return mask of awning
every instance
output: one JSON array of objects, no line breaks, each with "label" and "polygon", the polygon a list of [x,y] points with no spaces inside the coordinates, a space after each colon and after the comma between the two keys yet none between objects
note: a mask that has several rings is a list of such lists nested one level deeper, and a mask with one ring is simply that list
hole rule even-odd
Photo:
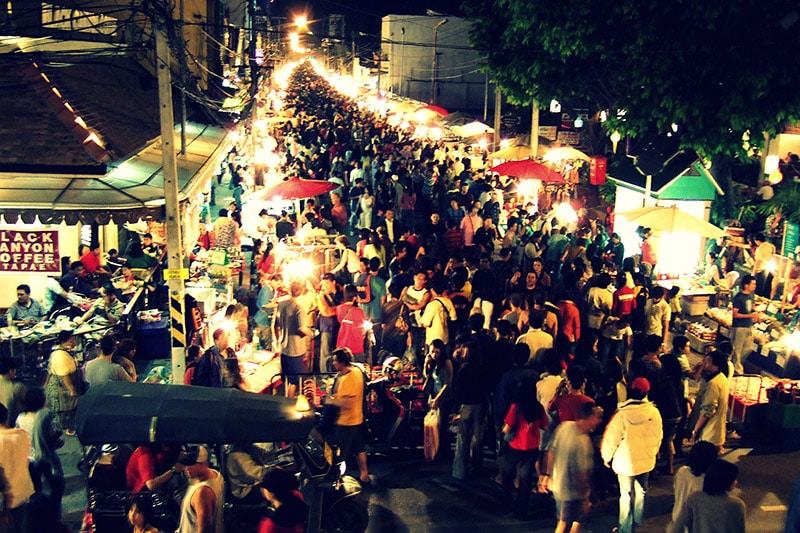
[{"label": "awning", "polygon": [[[164,206],[164,183],[162,161],[162,143],[159,137],[128,159],[116,165],[109,165],[109,171],[103,176],[93,175],[35,174],[10,172],[0,173],[0,210],[6,223],[16,223],[21,216],[24,222],[33,222],[38,214],[41,223],[53,224],[66,220],[68,224],[75,224],[78,220],[105,223],[112,217],[118,223],[150,217],[162,218]],[[177,154],[179,196],[181,201],[196,193],[214,173],[232,146],[225,129],[188,122],[186,129],[186,155]],[[180,127],[176,126],[176,139],[180,139]]]}]

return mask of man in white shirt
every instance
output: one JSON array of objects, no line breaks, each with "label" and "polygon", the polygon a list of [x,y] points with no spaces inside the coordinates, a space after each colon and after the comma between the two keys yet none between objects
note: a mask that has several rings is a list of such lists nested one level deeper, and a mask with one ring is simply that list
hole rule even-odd
[{"label": "man in white shirt", "polygon": [[754,237],[755,244],[757,245],[754,255],[753,275],[755,276],[757,284],[756,294],[767,298],[771,298],[771,290],[773,275],[766,270],[769,263],[776,251],[775,245],[767,241],[763,233],[757,233]]},{"label": "man in white shirt", "polygon": [[449,341],[449,331],[448,320],[455,321],[457,317],[455,309],[450,299],[443,295],[445,289],[442,284],[435,279],[432,280],[430,288],[432,299],[428,302],[420,319],[420,324],[425,327],[425,340],[426,344],[430,344],[434,339],[441,339],[446,345]]},{"label": "man in white shirt", "polygon": [[658,286],[651,288],[651,299],[647,300],[645,305],[646,325],[646,329],[645,333],[648,335],[657,335],[662,338],[663,347],[666,347],[666,340],[669,329],[669,324],[671,317],[671,310],[669,305],[665,299],[665,288]]},{"label": "man in white shirt", "polygon": [[540,311],[536,311],[530,315],[529,330],[518,338],[516,344],[523,343],[528,345],[530,349],[530,358],[526,366],[541,366],[541,358],[545,350],[553,347],[553,338],[549,333],[542,331],[545,315]]}]

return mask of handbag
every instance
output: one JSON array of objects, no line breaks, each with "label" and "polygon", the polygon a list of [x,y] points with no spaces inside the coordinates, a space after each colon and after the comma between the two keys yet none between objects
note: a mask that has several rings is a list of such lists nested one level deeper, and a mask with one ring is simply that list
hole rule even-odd
[{"label": "handbag", "polygon": [[404,315],[408,312],[406,305],[402,303],[401,307],[400,312],[396,320],[394,325],[396,330],[397,330],[401,333],[407,333],[409,330],[409,324]]},{"label": "handbag", "polygon": [[84,373],[84,367],[78,366],[77,370],[71,375],[75,381],[75,385],[79,396],[85,395],[88,391],[90,384],[86,381]]}]

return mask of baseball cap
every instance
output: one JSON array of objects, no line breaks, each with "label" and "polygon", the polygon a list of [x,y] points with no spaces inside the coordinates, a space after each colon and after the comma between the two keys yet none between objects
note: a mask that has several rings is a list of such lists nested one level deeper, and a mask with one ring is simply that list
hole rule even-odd
[{"label": "baseball cap", "polygon": [[637,377],[632,383],[630,387],[632,389],[637,389],[644,394],[648,393],[650,389],[650,384],[647,379],[642,377]]},{"label": "baseball cap", "polygon": [[189,446],[184,453],[178,460],[177,462],[186,466],[190,466],[198,463],[209,462],[209,454],[208,449],[204,446]]}]

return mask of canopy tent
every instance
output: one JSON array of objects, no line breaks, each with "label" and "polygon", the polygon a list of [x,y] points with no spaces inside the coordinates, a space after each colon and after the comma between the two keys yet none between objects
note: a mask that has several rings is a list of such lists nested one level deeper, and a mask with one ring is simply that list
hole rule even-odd
[{"label": "canopy tent", "polygon": [[589,161],[590,157],[582,151],[570,146],[563,146],[565,147],[550,148],[543,157],[543,160],[547,162],[555,162],[577,160]]},{"label": "canopy tent", "polygon": [[727,235],[724,230],[706,221],[684,212],[676,204],[668,207],[662,206],[650,206],[617,213],[617,216],[624,218],[630,222],[656,230],[671,232],[687,232],[710,238],[719,238]]},{"label": "canopy tent", "polygon": [[487,125],[481,122],[476,120],[463,125],[453,126],[450,128],[454,133],[462,137],[469,137],[485,133],[494,133],[494,129]]},{"label": "canopy tent", "polygon": [[[15,223],[20,216],[27,223],[38,215],[42,223],[59,223],[65,218],[70,225],[80,220],[107,220],[112,217],[118,222],[133,221],[149,216],[161,216],[164,204],[164,180],[162,162],[162,143],[159,137],[131,157],[117,165],[110,165],[110,170],[104,174],[60,174],[43,172],[34,176],[27,172],[0,172],[0,210],[6,223]],[[209,177],[213,175],[232,146],[225,129],[188,122],[186,132],[187,139],[186,154],[176,156],[180,200],[184,199],[197,192]],[[176,137],[181,136],[177,125]]]}]

